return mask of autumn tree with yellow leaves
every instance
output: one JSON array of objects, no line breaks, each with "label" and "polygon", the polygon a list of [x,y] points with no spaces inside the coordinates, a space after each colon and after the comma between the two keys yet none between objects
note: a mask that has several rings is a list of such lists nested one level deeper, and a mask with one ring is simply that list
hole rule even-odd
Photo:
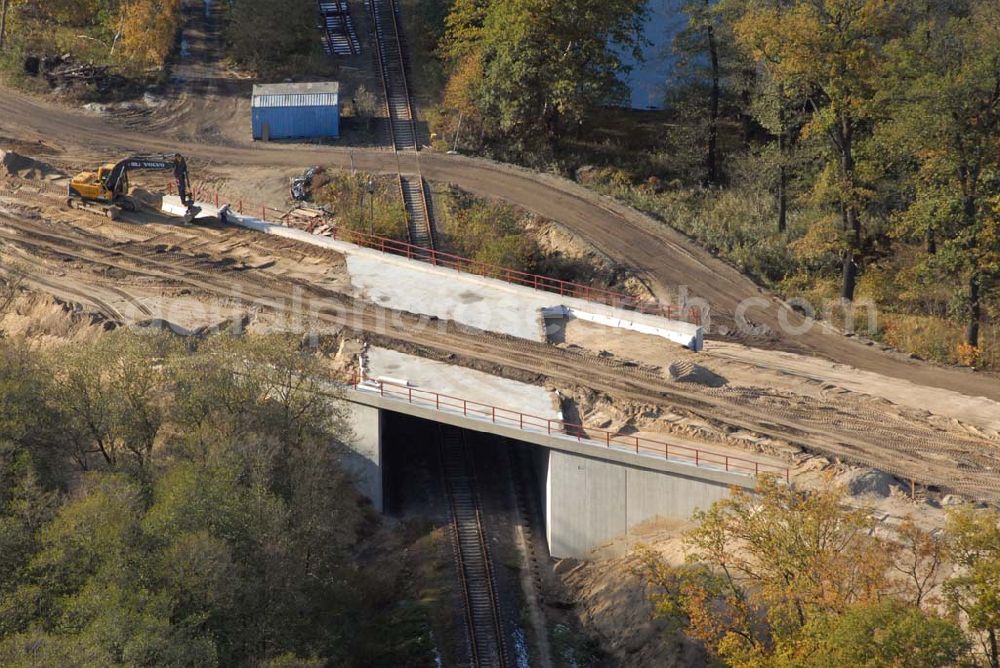
[{"label": "autumn tree with yellow leaves", "polygon": [[161,66],[168,58],[172,50],[179,27],[180,0],[131,0],[122,7],[121,35],[122,57],[124,61],[135,67],[144,68]]},{"label": "autumn tree with yellow leaves", "polygon": [[117,66],[130,75],[162,67],[172,53],[180,25],[181,1],[175,0],[7,0],[7,14],[6,45],[26,53],[49,54],[66,52],[97,62]]},{"label": "autumn tree with yellow leaves", "polygon": [[[648,585],[656,616],[667,621],[670,634],[682,633],[702,643],[715,663],[748,668],[807,666],[953,666],[967,659],[971,644],[956,619],[941,616],[946,601],[965,614],[973,629],[981,631],[988,647],[995,653],[1000,584],[997,580],[1000,530],[996,513],[969,511],[955,515],[945,536],[933,535],[905,521],[892,539],[874,535],[875,521],[867,510],[847,507],[842,489],[831,486],[809,493],[763,478],[754,492],[735,489],[732,496],[695,515],[697,526],[686,535],[689,562],[680,568],[666,563],[654,550],[643,548],[637,573]],[[964,574],[941,583],[944,559],[966,566]]]}]

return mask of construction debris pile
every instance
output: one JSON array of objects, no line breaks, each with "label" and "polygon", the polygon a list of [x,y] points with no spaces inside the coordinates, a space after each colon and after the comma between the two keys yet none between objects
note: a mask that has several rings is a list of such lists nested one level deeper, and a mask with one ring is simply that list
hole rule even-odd
[{"label": "construction debris pile", "polygon": [[317,167],[308,168],[301,176],[297,176],[290,179],[290,196],[293,201],[301,202],[310,201],[314,185],[314,181],[318,175],[322,175],[325,171],[322,167]]},{"label": "construction debris pile", "polygon": [[44,78],[52,90],[63,89],[93,87],[98,94],[107,95],[127,84],[125,78],[111,71],[111,67],[79,62],[70,53],[56,56],[49,55],[39,56],[35,55],[27,56],[24,61],[24,72],[30,76]]},{"label": "construction debris pile", "polygon": [[325,208],[300,207],[290,211],[282,217],[281,222],[284,226],[302,230],[317,235],[334,237],[336,230],[332,212]]}]

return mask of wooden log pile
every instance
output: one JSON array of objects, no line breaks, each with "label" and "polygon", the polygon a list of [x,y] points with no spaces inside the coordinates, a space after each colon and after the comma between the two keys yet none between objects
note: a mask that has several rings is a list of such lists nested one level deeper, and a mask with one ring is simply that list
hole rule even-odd
[{"label": "wooden log pile", "polygon": [[94,64],[90,62],[78,62],[70,53],[57,56],[29,56],[25,58],[24,65],[25,73],[34,76],[42,76],[52,89],[92,86],[100,93],[106,93],[123,84],[125,80],[122,76],[113,72],[111,66]]}]

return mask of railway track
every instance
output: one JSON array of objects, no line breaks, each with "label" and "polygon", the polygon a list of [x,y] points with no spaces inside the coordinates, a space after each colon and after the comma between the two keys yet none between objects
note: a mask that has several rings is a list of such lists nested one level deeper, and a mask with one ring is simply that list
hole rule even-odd
[{"label": "railway track", "polygon": [[395,0],[365,0],[372,21],[376,66],[382,82],[388,123],[389,140],[397,157],[397,168],[399,192],[406,209],[408,218],[408,233],[410,244],[434,249],[434,233],[433,222],[428,204],[428,188],[420,170],[419,155],[416,160],[416,174],[403,174],[399,159],[399,151],[411,152],[416,155],[419,150],[419,141],[412,98],[407,78],[407,65]]},{"label": "railway track", "polygon": [[[987,500],[1000,500],[1000,444],[994,439],[939,429],[932,424],[882,410],[877,401],[821,400],[759,388],[709,388],[665,381],[662,370],[637,366],[582,350],[563,348],[443,322],[432,322],[415,314],[392,311],[325,288],[217,262],[186,249],[141,242],[117,242],[70,226],[0,216],[0,241],[53,255],[62,266],[70,259],[122,270],[173,285],[187,286],[223,299],[237,298],[274,313],[305,313],[309,303],[320,306],[311,314],[322,324],[344,327],[364,335],[371,343],[475,368],[489,367],[496,374],[532,379],[533,383],[557,382],[649,406],[687,412],[729,433],[743,430],[784,440],[821,454],[892,473],[898,477]],[[298,301],[289,298],[296,289],[302,293]],[[234,244],[238,237],[251,232],[232,232]]]},{"label": "railway track", "polygon": [[508,665],[493,567],[483,525],[481,508],[473,464],[468,453],[463,430],[454,427],[441,425],[439,433],[442,471],[451,514],[453,541],[457,569],[465,606],[471,665],[484,668],[503,668]]},{"label": "railway track", "polygon": [[319,26],[322,33],[322,41],[324,50],[327,55],[348,56],[357,55],[361,53],[360,43],[355,31],[347,0],[317,0],[319,12]]}]

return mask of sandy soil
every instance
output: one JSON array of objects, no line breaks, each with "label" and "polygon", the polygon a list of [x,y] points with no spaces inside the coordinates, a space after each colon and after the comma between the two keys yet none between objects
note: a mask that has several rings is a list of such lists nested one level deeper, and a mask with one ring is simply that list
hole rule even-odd
[{"label": "sandy soil", "polygon": [[615,331],[573,318],[566,324],[563,336],[565,343],[597,351],[607,351],[618,357],[644,362],[662,368],[668,375],[684,371],[679,381],[713,385],[765,386],[820,400],[848,394],[861,400],[867,395],[886,400],[903,407],[950,419],[981,430],[993,438],[1000,438],[1000,403],[984,397],[974,397],[940,388],[924,386],[816,358],[788,352],[761,350],[734,343],[710,341],[702,353],[695,353],[652,336],[628,331]]},{"label": "sandy soil", "polygon": [[[652,618],[653,612],[644,584],[635,571],[641,562],[631,549],[624,557],[588,562],[564,560],[556,566],[556,571],[577,604],[576,610],[586,627],[596,635],[618,665],[661,667],[702,665],[705,657],[698,647],[682,638],[668,639],[665,624]],[[647,545],[660,552],[669,563],[676,565],[683,563],[682,533],[691,526],[684,522],[650,521],[638,528],[625,540],[633,550],[638,545]]]}]

